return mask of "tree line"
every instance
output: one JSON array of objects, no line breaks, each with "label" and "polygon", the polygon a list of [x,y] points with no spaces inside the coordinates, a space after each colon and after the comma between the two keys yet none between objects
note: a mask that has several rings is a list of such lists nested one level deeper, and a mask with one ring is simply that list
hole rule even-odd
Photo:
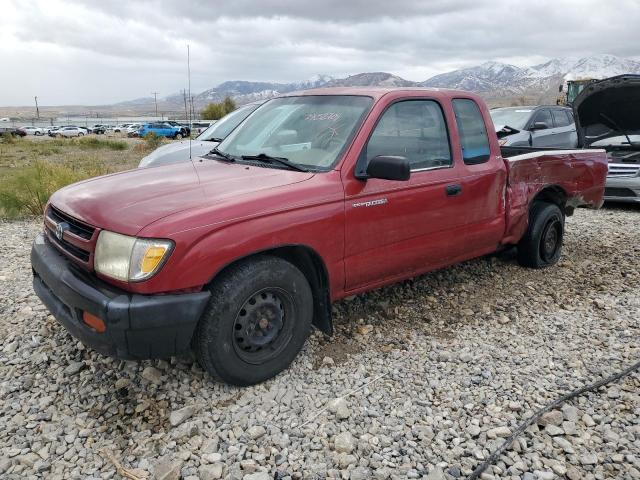
[{"label": "tree line", "polygon": [[222,102],[216,103],[211,103],[204,108],[201,112],[202,119],[207,120],[217,120],[221,118],[236,109],[236,103],[230,97],[226,97]]}]

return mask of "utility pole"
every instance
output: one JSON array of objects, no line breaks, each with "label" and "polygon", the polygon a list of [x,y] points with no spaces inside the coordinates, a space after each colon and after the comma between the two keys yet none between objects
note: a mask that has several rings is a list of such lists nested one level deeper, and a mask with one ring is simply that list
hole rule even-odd
[{"label": "utility pole", "polygon": [[35,96],[34,99],[35,99],[35,103],[36,109],[37,117],[38,121],[40,119],[39,114],[39,109],[37,99],[39,97]]},{"label": "utility pole", "polygon": [[155,107],[155,115],[157,118],[158,113],[157,98],[157,96],[158,92],[152,92],[152,95],[154,95]]}]

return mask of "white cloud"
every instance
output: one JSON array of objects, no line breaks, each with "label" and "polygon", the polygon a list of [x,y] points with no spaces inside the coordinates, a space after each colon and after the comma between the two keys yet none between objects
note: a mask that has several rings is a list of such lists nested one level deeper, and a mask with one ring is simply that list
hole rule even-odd
[{"label": "white cloud", "polygon": [[193,91],[203,90],[226,80],[238,79],[286,82],[305,79],[316,73],[339,76],[367,71],[387,71],[412,80],[423,80],[435,74],[492,59],[530,65],[555,56],[575,56],[603,53],[638,57],[637,26],[640,22],[640,3],[634,0],[596,1],[589,0],[520,2],[503,0],[451,1],[436,0],[356,1],[333,0],[312,2],[254,0],[178,2],[163,0],[65,2],[61,0],[11,1],[4,6],[0,18],[0,61],[4,72],[0,77],[0,105],[30,104],[35,94],[43,104],[99,104],[147,96],[154,90],[168,96],[186,85],[186,44],[191,44]]}]

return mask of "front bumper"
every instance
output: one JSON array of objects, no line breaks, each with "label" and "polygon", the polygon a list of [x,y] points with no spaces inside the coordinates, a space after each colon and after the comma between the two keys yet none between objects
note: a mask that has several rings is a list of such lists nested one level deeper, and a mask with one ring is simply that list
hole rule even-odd
[{"label": "front bumper", "polygon": [[[34,275],[33,286],[36,293],[56,319],[76,338],[89,347],[105,355],[125,359],[165,358],[188,351],[195,327],[211,295],[208,291],[184,294],[158,295],[146,295],[132,294],[114,287],[81,270],[60,254],[43,235],[39,235],[34,242],[31,253],[31,261]],[[101,318],[106,326],[106,332],[100,333],[82,322],[83,310]]]},{"label": "front bumper", "polygon": [[640,176],[629,177],[625,176],[607,176],[604,198],[606,201],[621,202],[631,202],[633,203],[640,202]]}]

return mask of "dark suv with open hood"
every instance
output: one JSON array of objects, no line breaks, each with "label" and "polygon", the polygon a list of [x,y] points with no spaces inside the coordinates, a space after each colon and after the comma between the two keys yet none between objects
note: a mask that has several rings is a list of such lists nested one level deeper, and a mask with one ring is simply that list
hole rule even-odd
[{"label": "dark suv with open hood", "polygon": [[580,145],[586,148],[603,148],[608,152],[609,168],[605,192],[605,201],[640,202],[640,75],[621,75],[589,84],[575,99],[573,106]]}]

